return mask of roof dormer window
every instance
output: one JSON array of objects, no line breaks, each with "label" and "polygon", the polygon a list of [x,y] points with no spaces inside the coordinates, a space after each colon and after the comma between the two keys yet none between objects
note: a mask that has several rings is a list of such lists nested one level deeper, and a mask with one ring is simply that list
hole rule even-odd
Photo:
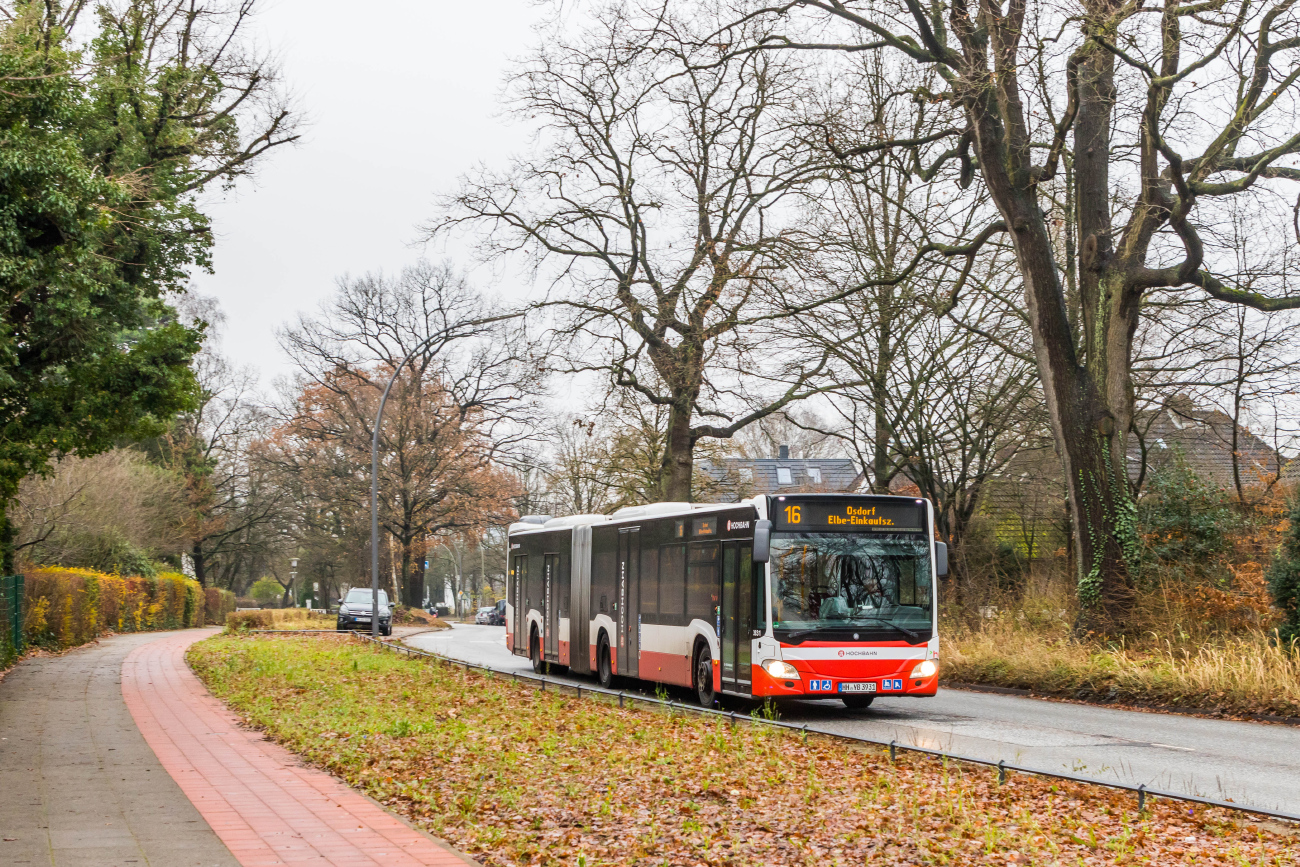
[{"label": "roof dormer window", "polygon": [[815,484],[822,484],[822,474],[820,468],[810,467],[806,471],[811,481]]},{"label": "roof dormer window", "polygon": [[777,479],[778,485],[792,485],[792,476],[790,468],[786,467],[777,467]]}]

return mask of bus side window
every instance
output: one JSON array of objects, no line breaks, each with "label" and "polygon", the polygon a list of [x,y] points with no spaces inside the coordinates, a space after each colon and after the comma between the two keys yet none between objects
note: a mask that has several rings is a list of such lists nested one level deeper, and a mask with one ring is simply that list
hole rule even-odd
[{"label": "bus side window", "polygon": [[660,588],[659,597],[660,613],[666,615],[680,615],[684,612],[686,546],[681,544],[665,546],[661,549],[659,579]]},{"label": "bus side window", "polygon": [[756,632],[765,633],[767,629],[767,604],[765,582],[765,564],[754,562],[752,570],[752,598],[753,602],[752,619],[753,628]]},{"label": "bus side window", "polygon": [[719,545],[715,542],[697,543],[691,545],[687,579],[687,615],[692,618],[701,618],[713,623],[715,616],[715,610],[719,602]]},{"label": "bus side window", "polygon": [[659,610],[659,596],[658,549],[647,547],[641,551],[640,574],[640,613],[645,614],[657,614]]}]

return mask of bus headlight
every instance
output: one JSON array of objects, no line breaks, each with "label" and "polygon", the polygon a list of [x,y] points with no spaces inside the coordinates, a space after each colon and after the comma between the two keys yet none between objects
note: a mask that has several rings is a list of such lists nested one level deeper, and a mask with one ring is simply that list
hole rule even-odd
[{"label": "bus headlight", "polygon": [[934,675],[937,671],[937,666],[932,660],[925,660],[914,667],[911,673],[911,678],[927,678]]},{"label": "bus headlight", "polygon": [[796,679],[800,677],[800,674],[796,668],[789,663],[778,659],[768,659],[761,663],[763,669],[769,674],[775,678],[780,679]]}]

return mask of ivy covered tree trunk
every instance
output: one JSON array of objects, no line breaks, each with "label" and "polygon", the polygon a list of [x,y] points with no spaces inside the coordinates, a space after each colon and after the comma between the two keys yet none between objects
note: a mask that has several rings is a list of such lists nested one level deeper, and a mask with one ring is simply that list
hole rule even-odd
[{"label": "ivy covered tree trunk", "polygon": [[[1069,494],[1082,629],[1108,633],[1125,622],[1132,600],[1131,554],[1135,551],[1134,512],[1126,476],[1126,435],[1134,413],[1129,369],[1140,294],[1124,276],[1131,263],[1112,253],[1109,184],[1110,128],[1114,104],[1113,59],[1107,52],[1085,50],[1079,54],[1074,156],[1078,233],[1083,238],[1079,255],[1080,334],[1070,319],[1052,237],[1038,195],[1039,174],[1030,157],[1030,140],[1022,118],[1001,110],[1001,103],[1018,98],[1007,81],[966,93],[967,112],[985,180],[1007,228],[1022,278],[1036,361]],[[1128,253],[1140,259],[1146,247]]]}]

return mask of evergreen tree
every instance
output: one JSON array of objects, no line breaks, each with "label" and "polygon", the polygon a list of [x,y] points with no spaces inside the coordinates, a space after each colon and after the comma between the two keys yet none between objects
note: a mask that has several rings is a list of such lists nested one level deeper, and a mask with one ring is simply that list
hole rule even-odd
[{"label": "evergreen tree", "polygon": [[95,37],[82,47],[70,38],[84,5],[18,0],[0,27],[0,305],[0,570],[12,570],[12,528],[6,510],[21,480],[67,454],[87,456],[164,431],[176,413],[193,406],[197,386],[189,365],[200,344],[201,329],[180,322],[170,302],[185,286],[191,269],[208,267],[211,235],[196,198],[212,180],[231,182],[265,149],[291,140],[289,113],[269,97],[274,75],[254,58],[239,53],[237,34],[253,4],[247,2],[188,15],[174,2],[134,2],[96,8]]},{"label": "evergreen tree", "polygon": [[1281,639],[1285,643],[1300,639],[1300,493],[1298,491],[1290,509],[1289,527],[1271,565],[1268,577],[1270,591],[1275,603],[1283,612],[1284,620],[1279,629]]}]

